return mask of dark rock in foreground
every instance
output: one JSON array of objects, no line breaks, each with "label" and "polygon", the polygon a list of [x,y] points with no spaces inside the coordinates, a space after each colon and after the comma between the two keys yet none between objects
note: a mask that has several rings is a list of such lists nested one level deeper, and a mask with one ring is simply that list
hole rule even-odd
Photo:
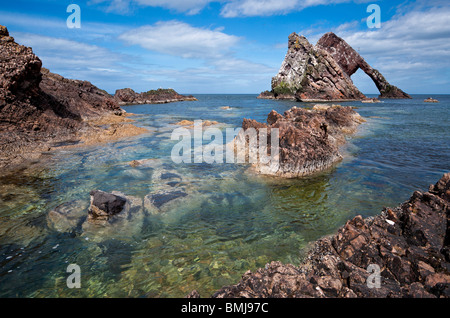
[{"label": "dark rock in foreground", "polygon": [[[253,298],[268,297],[282,298],[293,297],[363,297],[367,298],[406,297],[423,298],[450,297],[450,173],[446,173],[435,185],[430,186],[429,191],[424,193],[416,191],[408,201],[394,209],[384,209],[379,216],[363,219],[360,215],[347,222],[334,236],[318,240],[304,262],[299,267],[274,261],[253,273],[249,271],[245,273],[238,284],[221,288],[212,297],[220,298],[245,297]],[[379,287],[372,275],[376,272],[367,270],[377,267],[380,271]],[[192,292],[188,297],[199,297],[198,293]]]},{"label": "dark rock in foreground", "polygon": [[126,199],[120,196],[98,190],[90,191],[91,200],[91,204],[88,213],[88,220],[92,222],[101,222],[110,220],[114,216],[122,211],[126,203]]},{"label": "dark rock in foreground", "polygon": [[374,82],[380,92],[379,98],[410,98],[410,96],[388,82],[380,72],[370,66],[355,50],[342,39],[330,32],[324,35],[315,46],[309,43],[305,37],[293,33],[289,36],[288,51],[277,75],[272,79],[271,90],[261,93],[258,98],[295,100],[307,102],[316,101],[341,101],[362,100],[367,99],[352,82],[351,77],[358,69],[362,69]]},{"label": "dark rock in foreground", "polygon": [[196,101],[197,99],[191,95],[187,96],[182,95],[178,94],[175,90],[171,89],[158,89],[140,93],[136,93],[135,91],[130,88],[116,90],[114,97],[115,99],[120,105],[150,104],[158,104],[175,102],[182,101]]}]

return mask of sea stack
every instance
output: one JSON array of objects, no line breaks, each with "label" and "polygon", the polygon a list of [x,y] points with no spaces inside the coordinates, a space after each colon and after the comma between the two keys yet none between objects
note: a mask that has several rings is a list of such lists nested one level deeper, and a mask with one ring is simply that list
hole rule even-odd
[{"label": "sea stack", "polygon": [[351,77],[358,69],[362,69],[374,82],[380,92],[379,98],[410,98],[410,96],[388,82],[380,72],[373,68],[344,40],[330,31],[324,35],[315,46],[309,43],[306,37],[293,33],[289,36],[288,45],[288,51],[277,75],[272,79],[271,90],[262,93],[259,98],[296,100],[305,102],[320,101],[342,101],[367,100],[366,96],[353,84]]}]

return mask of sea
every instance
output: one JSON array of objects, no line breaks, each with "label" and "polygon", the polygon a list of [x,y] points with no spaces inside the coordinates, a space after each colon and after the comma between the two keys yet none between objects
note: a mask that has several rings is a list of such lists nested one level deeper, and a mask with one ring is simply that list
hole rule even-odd
[{"label": "sea", "polygon": [[[196,95],[199,101],[152,105],[123,106],[128,113],[134,114],[135,125],[148,128],[148,133],[106,144],[61,148],[45,153],[42,158],[16,170],[0,173],[0,297],[65,297],[134,297],[169,298],[184,297],[195,288],[202,297],[208,297],[223,286],[236,284],[246,271],[255,271],[274,260],[299,266],[316,239],[333,234],[349,220],[358,215],[365,217],[377,215],[386,207],[395,207],[407,200],[415,190],[425,191],[450,169],[450,95],[431,95],[440,103],[423,103],[427,95],[413,95],[411,100],[384,100],[380,103],[343,102],[342,106],[352,106],[366,120],[341,150],[344,159],[329,170],[305,178],[285,179],[255,174],[248,164],[225,163],[174,163],[170,152],[178,141],[172,136],[180,120],[217,120],[220,131],[241,127],[244,117],[265,122],[270,111],[275,110],[281,114],[294,106],[310,108],[315,104],[257,99],[257,95]],[[49,212],[63,205],[87,210],[91,190],[117,191],[141,201],[147,196],[162,189],[162,179],[154,177],[165,172],[175,174],[188,195],[162,213],[146,213],[137,221],[124,222],[110,231],[83,231],[82,225],[71,231],[58,231],[49,223]],[[146,163],[138,166],[130,164],[134,159]]]}]

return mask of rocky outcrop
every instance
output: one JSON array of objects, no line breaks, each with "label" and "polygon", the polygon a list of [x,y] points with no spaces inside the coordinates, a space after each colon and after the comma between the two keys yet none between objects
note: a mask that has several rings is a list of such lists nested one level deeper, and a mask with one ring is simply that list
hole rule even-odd
[{"label": "rocky outcrop", "polygon": [[196,101],[197,99],[191,95],[187,96],[182,95],[178,94],[175,90],[171,89],[161,89],[146,91],[148,92],[137,93],[130,88],[116,90],[114,97],[117,102],[121,105],[149,104],[159,104],[175,102],[182,101]]},{"label": "rocky outcrop", "polygon": [[428,98],[424,100],[424,102],[433,103],[438,103],[439,101],[435,99],[434,99],[431,97]]},{"label": "rocky outcrop", "polygon": [[380,98],[411,98],[396,87],[389,84],[379,71],[374,69],[352,48],[342,39],[331,33],[325,34],[314,47],[305,37],[293,33],[289,36],[288,45],[288,51],[278,74],[271,80],[272,91],[260,93],[259,98],[294,99],[305,102],[312,101],[341,101],[362,100],[367,98],[355,86],[350,77],[360,68],[372,78],[380,92]]},{"label": "rocky outcrop", "polygon": [[350,45],[341,38],[331,32],[329,32],[322,36],[317,43],[317,47],[326,51],[334,58],[345,73],[350,77],[359,69],[365,72],[374,82],[380,93],[379,98],[402,99],[407,98],[411,98],[410,96],[395,86],[391,85],[380,72],[369,65],[360,54],[355,51]]},{"label": "rocky outcrop", "polygon": [[[436,184],[429,187],[428,193],[416,191],[408,201],[394,209],[384,209],[380,215],[364,219],[359,215],[347,222],[335,235],[317,241],[302,264],[298,266],[273,262],[254,272],[246,272],[238,284],[224,287],[215,293],[212,297],[221,298],[244,297],[253,298],[272,297],[276,298],[303,297],[376,298],[398,297],[431,298],[450,298],[450,173],[446,173]],[[188,297],[200,297],[198,293],[194,291]]]},{"label": "rocky outcrop", "polygon": [[34,158],[39,157],[42,152],[51,149],[54,144],[61,144],[69,140],[78,140],[83,133],[102,129],[85,123],[88,120],[106,115],[113,115],[117,117],[125,113],[108,93],[99,89],[87,81],[70,80],[42,68],[42,62],[33,52],[31,48],[17,44],[9,34],[7,28],[0,25],[0,162],[0,167],[10,166]]},{"label": "rocky outcrop", "polygon": [[[254,120],[244,119],[241,131],[235,139],[232,147],[243,149],[251,147],[245,133],[250,127],[258,131],[262,128],[267,130],[268,150],[271,146],[271,128],[278,129],[279,145],[279,157],[273,159],[269,162],[258,161],[253,165],[257,172],[262,174],[293,178],[312,174],[329,168],[342,159],[338,147],[346,142],[346,136],[355,132],[358,126],[364,119],[350,107],[317,105],[311,110],[294,107],[282,115],[273,110],[268,116],[267,123],[260,123]],[[250,152],[255,151],[250,148]]]}]

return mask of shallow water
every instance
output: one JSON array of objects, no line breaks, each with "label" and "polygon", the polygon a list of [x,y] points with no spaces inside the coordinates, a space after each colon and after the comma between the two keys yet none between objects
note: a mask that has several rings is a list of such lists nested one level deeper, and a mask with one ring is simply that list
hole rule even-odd
[{"label": "shallow water", "polygon": [[[199,102],[183,102],[160,105],[141,105],[124,107],[128,112],[136,114],[137,125],[150,128],[148,134],[101,146],[82,147],[56,151],[28,167],[0,177],[0,297],[182,297],[196,288],[204,298],[224,285],[236,283],[246,270],[254,270],[273,260],[299,265],[310,242],[332,233],[355,215],[371,216],[379,213],[384,206],[393,207],[408,199],[414,190],[424,190],[450,169],[450,96],[432,96],[441,101],[437,104],[422,103],[427,96],[416,96],[411,100],[386,100],[380,104],[342,103],[358,107],[357,111],[368,120],[346,146],[344,160],[331,170],[308,178],[287,180],[253,175],[246,165],[224,164],[174,164],[170,158],[171,149],[176,142],[169,139],[177,121],[184,120],[214,120],[222,123],[221,128],[240,126],[244,117],[264,121],[272,108],[281,113],[293,106],[313,106],[299,103],[256,99],[256,95],[198,95]],[[47,212],[64,203],[79,200],[87,205],[90,190],[119,191],[142,200],[147,195],[165,187],[155,176],[165,172],[182,176],[181,184],[189,195],[162,215],[147,215],[138,222],[132,222],[111,232],[102,234],[86,230],[64,233],[56,231],[47,225]],[[81,289],[69,289],[66,284],[68,264],[78,264],[81,269]],[[142,159],[154,159],[133,169],[128,162]]]}]

